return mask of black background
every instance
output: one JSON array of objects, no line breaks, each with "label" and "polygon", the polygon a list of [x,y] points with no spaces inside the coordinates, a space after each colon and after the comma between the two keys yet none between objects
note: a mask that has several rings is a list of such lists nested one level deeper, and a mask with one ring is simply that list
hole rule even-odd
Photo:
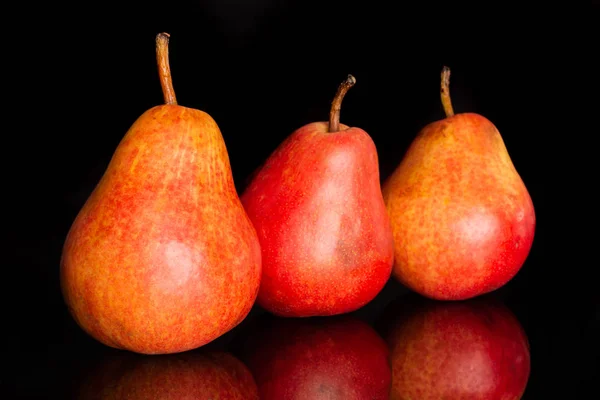
[{"label": "black background", "polygon": [[[591,60],[600,38],[595,27],[600,14],[596,1],[576,9],[509,7],[486,2],[486,8],[432,3],[409,4],[262,0],[250,2],[210,0],[191,3],[173,2],[150,6],[103,5],[95,7],[55,6],[25,10],[24,26],[8,34],[11,52],[7,88],[16,83],[18,91],[8,99],[16,108],[8,113],[3,162],[7,162],[4,198],[12,205],[6,209],[5,320],[3,331],[12,374],[0,378],[3,385],[25,397],[66,396],[71,381],[102,354],[104,348],[85,336],[66,313],[58,288],[58,270],[61,246],[72,221],[104,171],[120,139],[140,114],[163,101],[156,66],[154,39],[157,32],[170,32],[170,63],[178,104],[207,111],[218,122],[227,145],[236,186],[242,191],[247,177],[285,137],[306,123],[327,119],[330,103],[340,82],[350,73],[358,79],[342,104],[341,122],[366,129],[378,147],[382,180],[391,172],[418,131],[428,123],[444,117],[439,98],[439,74],[443,64],[452,68],[451,91],[455,111],[482,113],[499,128],[514,163],[529,190],[535,206],[538,223],[532,252],[520,273],[498,293],[521,320],[532,343],[532,373],[525,399],[546,398],[552,394],[581,399],[584,387],[597,391],[591,383],[598,374],[598,289],[592,277],[598,260],[582,255],[593,244],[578,226],[596,231],[587,209],[594,180],[583,175],[593,167],[584,138],[596,132],[594,104],[598,91]],[[392,281],[383,294],[359,314],[372,319],[395,294],[406,292]]]}]

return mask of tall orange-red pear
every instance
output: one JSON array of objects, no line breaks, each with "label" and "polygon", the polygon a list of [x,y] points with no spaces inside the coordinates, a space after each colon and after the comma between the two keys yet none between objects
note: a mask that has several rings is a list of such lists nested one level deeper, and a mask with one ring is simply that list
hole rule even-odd
[{"label": "tall orange-red pear", "polygon": [[446,118],[425,126],[413,141],[398,167],[384,183],[382,188],[394,235],[395,255],[393,275],[407,287],[427,297],[440,300],[457,300],[470,298],[495,290],[504,285],[517,274],[529,254],[533,241],[536,221],[534,209],[528,190],[513,164],[500,134],[495,126],[483,116],[472,113],[454,114],[449,93],[449,68],[443,67],[441,83],[441,96]]},{"label": "tall orange-red pear", "polygon": [[168,60],[168,34],[162,33],[156,37],[157,60],[165,104],[149,109],[134,122],[118,146],[103,176],[74,221],[65,242],[61,262],[60,277],[64,299],[75,320],[88,334],[108,346],[145,354],[176,353],[199,347],[219,337],[240,323],[249,312],[256,298],[260,284],[261,264],[260,247],[256,233],[245,212],[235,189],[227,150],[219,128],[211,116],[202,111],[178,105],[174,94]]},{"label": "tall orange-red pear", "polygon": [[261,285],[257,301],[265,309],[276,315],[290,317],[326,316],[351,312],[367,304],[381,291],[391,274],[393,251],[392,233],[381,192],[377,152],[373,141],[365,131],[356,127],[349,127],[339,122],[341,102],[348,89],[355,84],[355,78],[350,75],[340,86],[331,106],[330,121],[310,123],[293,132],[269,157],[255,175],[240,198],[257,231],[262,250],[263,270]]}]

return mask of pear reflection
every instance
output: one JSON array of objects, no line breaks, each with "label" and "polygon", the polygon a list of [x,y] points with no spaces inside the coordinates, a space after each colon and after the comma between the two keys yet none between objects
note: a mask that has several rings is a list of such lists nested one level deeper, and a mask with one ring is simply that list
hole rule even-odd
[{"label": "pear reflection", "polygon": [[83,383],[79,392],[79,399],[92,400],[126,399],[131,400],[142,400],[225,399],[252,400],[258,399],[257,387],[250,373],[244,364],[228,352],[217,351],[196,351],[192,352],[167,355],[155,355],[151,356],[122,352],[114,353],[103,361]]},{"label": "pear reflection", "polygon": [[372,327],[359,319],[347,316],[300,318],[296,319],[279,318],[266,313],[241,346],[240,357],[250,369],[257,383],[261,400],[286,400],[290,399],[305,400],[333,399],[348,400],[370,399],[371,400],[388,400],[391,381],[391,372],[388,359],[389,353],[385,343]]},{"label": "pear reflection", "polygon": [[383,315],[379,327],[390,348],[392,371],[392,386],[390,399],[397,400],[463,399],[508,400],[520,399],[525,391],[530,372],[530,354],[528,341],[522,326],[509,309],[495,299],[484,297],[458,302],[440,302],[414,296],[406,296],[388,306]]}]

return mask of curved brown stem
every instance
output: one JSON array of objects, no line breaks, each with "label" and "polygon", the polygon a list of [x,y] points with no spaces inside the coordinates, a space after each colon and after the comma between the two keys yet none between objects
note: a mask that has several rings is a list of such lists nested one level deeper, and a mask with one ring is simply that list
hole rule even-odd
[{"label": "curved brown stem", "polygon": [[336,94],[332,102],[330,111],[329,126],[329,132],[337,132],[339,129],[339,125],[341,105],[343,99],[348,90],[356,83],[355,77],[349,74],[345,80],[339,86]]},{"label": "curved brown stem", "polygon": [[170,34],[162,32],[156,36],[156,54],[160,81],[162,88],[165,104],[176,105],[177,102],[173,86],[171,73],[170,71],[169,58],[168,45]]},{"label": "curved brown stem", "polygon": [[450,117],[454,115],[449,89],[450,77],[450,67],[444,66],[441,73],[441,99],[443,107],[446,117]]}]

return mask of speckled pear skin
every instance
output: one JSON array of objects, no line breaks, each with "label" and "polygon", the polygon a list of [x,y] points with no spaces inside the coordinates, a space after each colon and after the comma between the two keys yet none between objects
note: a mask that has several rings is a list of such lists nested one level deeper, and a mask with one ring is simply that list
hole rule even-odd
[{"label": "speckled pear skin", "polygon": [[60,278],[65,301],[76,322],[90,335],[106,345],[145,354],[177,353],[199,347],[214,340],[240,323],[250,311],[258,292],[261,272],[261,254],[257,235],[236,193],[225,143],[216,122],[204,111],[167,104],[148,109],[130,128],[118,146],[102,178],[75,219],[66,239],[61,261]]},{"label": "speckled pear skin", "polygon": [[489,120],[477,113],[461,113],[432,123],[423,128],[410,146],[400,164],[381,187],[394,234],[394,257],[393,276],[410,289],[427,297],[440,300],[459,300],[473,297],[496,290],[515,276],[528,256],[533,242],[536,220],[534,209],[529,193],[514,166],[499,132]]}]

